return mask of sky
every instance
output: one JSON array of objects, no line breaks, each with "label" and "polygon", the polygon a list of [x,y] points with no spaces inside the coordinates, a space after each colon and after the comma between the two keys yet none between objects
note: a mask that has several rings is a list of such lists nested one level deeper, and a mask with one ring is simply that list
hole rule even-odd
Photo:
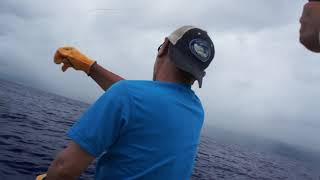
[{"label": "sky", "polygon": [[233,0],[174,0],[149,1],[145,0],[118,1],[100,0],[57,0],[53,1],[33,0],[24,1],[18,0],[1,0],[0,7],[0,78],[6,79],[75,99],[92,103],[104,92],[87,76],[81,72],[70,69],[63,73],[58,65],[53,63],[53,55],[57,48],[66,45],[74,46],[106,68],[128,79],[152,79],[153,66],[158,47],[171,32],[183,25],[194,25],[206,30],[215,44],[216,54],[204,80],[203,88],[199,89],[196,84],[193,88],[202,101],[206,112],[206,126],[210,125],[236,131],[251,133],[314,149],[320,151],[320,143],[318,139],[320,131],[320,68],[320,55],[308,51],[298,42],[299,20],[305,1],[280,0],[247,0],[243,1]]}]

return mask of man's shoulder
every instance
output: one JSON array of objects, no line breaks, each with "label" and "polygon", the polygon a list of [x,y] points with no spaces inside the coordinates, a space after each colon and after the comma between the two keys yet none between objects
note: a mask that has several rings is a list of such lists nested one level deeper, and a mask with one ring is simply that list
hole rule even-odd
[{"label": "man's shoulder", "polygon": [[154,81],[142,80],[123,80],[119,81],[112,86],[114,86],[118,88],[125,88],[130,89],[130,88],[149,87],[154,84]]},{"label": "man's shoulder", "polygon": [[122,80],[117,82],[121,84],[132,85],[140,85],[153,84],[154,82],[155,81],[147,80]]},{"label": "man's shoulder", "polygon": [[112,85],[108,91],[107,92],[121,94],[125,93],[126,94],[130,94],[140,89],[146,89],[152,86],[153,83],[154,85],[153,81],[143,80],[121,80]]}]

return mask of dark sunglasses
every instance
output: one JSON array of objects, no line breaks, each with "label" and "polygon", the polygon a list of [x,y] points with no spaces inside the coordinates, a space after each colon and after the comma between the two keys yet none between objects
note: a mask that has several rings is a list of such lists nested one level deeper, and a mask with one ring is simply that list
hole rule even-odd
[{"label": "dark sunglasses", "polygon": [[162,44],[158,47],[158,51],[162,48],[163,44]]}]

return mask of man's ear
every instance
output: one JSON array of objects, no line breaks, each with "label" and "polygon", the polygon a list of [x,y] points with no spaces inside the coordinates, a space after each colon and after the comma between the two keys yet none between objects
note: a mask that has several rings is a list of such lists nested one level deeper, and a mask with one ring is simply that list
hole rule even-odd
[{"label": "man's ear", "polygon": [[164,42],[159,50],[157,57],[158,55],[158,57],[162,57],[168,53],[169,43],[170,43],[168,38],[166,37]]}]

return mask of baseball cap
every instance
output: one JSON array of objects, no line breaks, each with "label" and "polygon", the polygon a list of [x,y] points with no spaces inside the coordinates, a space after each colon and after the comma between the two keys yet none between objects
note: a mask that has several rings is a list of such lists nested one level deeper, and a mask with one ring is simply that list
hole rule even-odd
[{"label": "baseball cap", "polygon": [[168,54],[171,60],[176,66],[179,69],[186,72],[191,74],[198,82],[201,89],[203,78],[206,74],[205,70],[209,65],[213,59],[215,54],[215,50],[214,45],[212,41],[208,35],[207,32],[199,28],[192,26],[184,26],[179,28],[169,35],[168,38],[170,43],[169,46]]}]

